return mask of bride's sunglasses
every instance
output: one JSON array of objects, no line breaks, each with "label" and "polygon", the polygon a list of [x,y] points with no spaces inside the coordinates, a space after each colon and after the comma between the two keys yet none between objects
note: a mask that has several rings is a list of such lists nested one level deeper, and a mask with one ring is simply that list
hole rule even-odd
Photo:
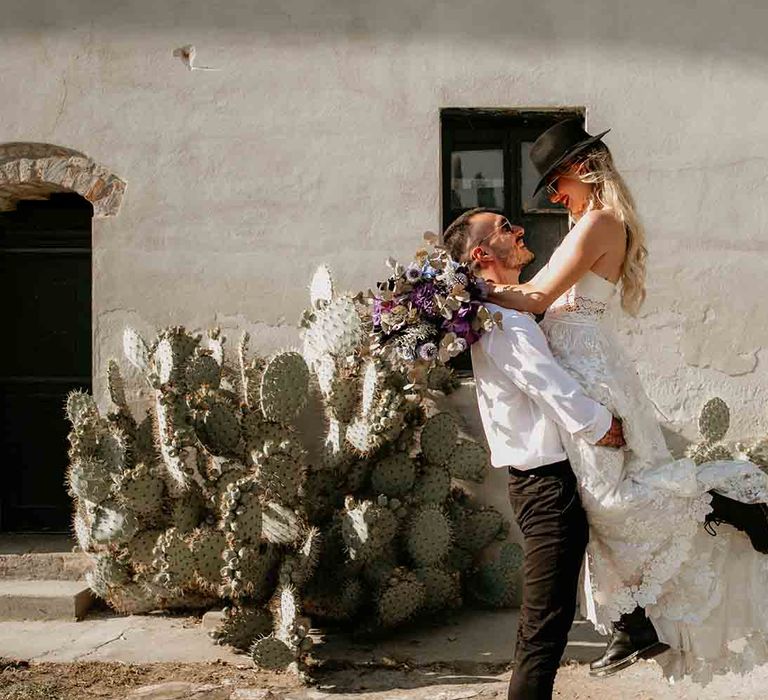
[{"label": "bride's sunglasses", "polygon": [[547,195],[550,199],[558,195],[559,193],[557,187],[559,176],[549,182],[545,187],[545,191]]}]

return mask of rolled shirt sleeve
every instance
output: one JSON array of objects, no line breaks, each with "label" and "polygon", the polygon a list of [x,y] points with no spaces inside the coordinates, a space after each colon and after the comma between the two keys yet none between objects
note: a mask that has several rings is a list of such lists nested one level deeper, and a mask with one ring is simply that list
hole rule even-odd
[{"label": "rolled shirt sleeve", "polygon": [[535,402],[543,413],[572,435],[582,437],[589,443],[595,444],[609,431],[613,416],[603,405],[586,395],[578,382],[558,364],[551,352],[544,334],[531,316],[521,313],[505,315],[502,329],[494,329],[488,338],[487,351],[491,360],[515,385]]}]

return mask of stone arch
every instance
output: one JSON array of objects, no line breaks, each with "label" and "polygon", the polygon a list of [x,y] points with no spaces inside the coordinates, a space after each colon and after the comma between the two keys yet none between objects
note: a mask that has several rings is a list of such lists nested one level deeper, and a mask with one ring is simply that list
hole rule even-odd
[{"label": "stone arch", "polygon": [[0,144],[0,211],[15,210],[17,201],[25,199],[47,199],[54,192],[77,192],[93,205],[94,218],[112,217],[118,213],[126,187],[126,182],[84,154],[68,148],[45,143],[17,142]]}]

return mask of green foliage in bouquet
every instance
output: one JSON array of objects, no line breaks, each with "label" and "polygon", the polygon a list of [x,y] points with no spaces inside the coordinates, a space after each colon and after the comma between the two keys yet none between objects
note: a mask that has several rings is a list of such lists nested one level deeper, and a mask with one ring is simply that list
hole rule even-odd
[{"label": "green foliage in bouquet", "polygon": [[[329,270],[320,267],[311,282],[311,306],[303,317],[303,352],[283,351],[267,358],[249,355],[247,333],[240,339],[234,363],[225,358],[225,340],[217,330],[196,336],[179,327],[164,329],[151,344],[130,328],[124,334],[124,356],[145,381],[146,417],[135,420],[118,364],[111,360],[107,371],[113,409],[102,416],[91,396],[74,391],[65,406],[71,423],[68,484],[75,503],[74,530],[81,548],[94,560],[89,585],[116,610],[134,614],[156,609],[225,606],[224,620],[212,637],[248,652],[258,668],[301,668],[311,645],[309,621],[347,623],[360,628],[389,627],[460,604],[465,597],[484,605],[511,605],[519,560],[512,556],[492,567],[484,550],[506,539],[507,531],[500,512],[473,503],[460,487],[463,481],[483,481],[490,467],[485,449],[462,435],[451,415],[435,412],[428,392],[453,390],[455,381],[448,370],[436,364],[426,384],[416,388],[403,368],[371,353],[371,308],[362,295],[336,294]],[[307,406],[322,412],[326,429],[322,445],[307,444],[295,424]]]}]

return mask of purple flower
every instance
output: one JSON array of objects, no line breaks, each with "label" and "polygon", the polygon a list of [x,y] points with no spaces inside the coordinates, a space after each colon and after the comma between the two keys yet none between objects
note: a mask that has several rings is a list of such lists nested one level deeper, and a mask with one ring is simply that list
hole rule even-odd
[{"label": "purple flower", "polygon": [[451,319],[445,320],[442,327],[445,332],[453,332],[460,338],[462,338],[470,345],[476,342],[480,337],[479,333],[472,328],[472,324],[477,312],[478,302],[470,302],[469,304],[465,304],[455,313]]},{"label": "purple flower", "polygon": [[434,343],[428,342],[419,346],[417,349],[418,354],[421,359],[428,361],[432,361],[437,357],[438,351],[437,347]]},{"label": "purple flower", "polygon": [[411,294],[411,303],[425,315],[432,318],[438,318],[441,314],[435,302],[436,289],[433,282],[425,282],[415,287]]},{"label": "purple flower", "polygon": [[394,301],[385,301],[377,297],[374,297],[372,315],[372,319],[374,326],[380,326],[382,314],[390,311],[395,305]]}]

